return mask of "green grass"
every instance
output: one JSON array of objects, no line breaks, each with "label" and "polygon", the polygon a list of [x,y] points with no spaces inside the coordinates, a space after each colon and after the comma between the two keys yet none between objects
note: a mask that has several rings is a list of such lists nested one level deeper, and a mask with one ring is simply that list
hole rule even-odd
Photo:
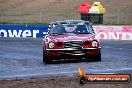
[{"label": "green grass", "polygon": [[[32,22],[20,22],[22,23],[14,22],[0,22],[0,24],[29,24],[42,25],[48,25],[49,23],[44,22],[42,23],[34,22],[30,23]],[[118,24],[116,23],[110,23],[98,24],[93,23],[93,25],[107,25],[105,26],[110,25],[115,25],[119,26],[124,25],[128,25],[132,26],[132,22],[131,24],[123,23]]]},{"label": "green grass", "polygon": [[120,24],[116,23],[105,23],[102,25],[115,25],[119,26],[124,25],[128,25],[132,26],[132,22],[131,24],[127,23],[118,23]]},{"label": "green grass", "polygon": [[25,22],[21,23],[13,22],[0,22],[0,24],[29,24],[42,25],[47,25],[48,27],[48,23],[36,23],[38,22],[31,23]]}]

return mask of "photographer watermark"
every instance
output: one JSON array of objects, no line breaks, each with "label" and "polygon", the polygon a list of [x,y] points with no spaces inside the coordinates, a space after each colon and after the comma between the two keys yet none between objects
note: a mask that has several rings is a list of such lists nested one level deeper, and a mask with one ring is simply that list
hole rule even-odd
[{"label": "photographer watermark", "polygon": [[130,76],[131,75],[125,74],[86,74],[86,73],[83,67],[79,67],[78,70],[79,73],[78,78],[80,84],[83,84],[87,82],[88,83],[100,83],[98,82],[103,83],[129,83],[131,81]]}]

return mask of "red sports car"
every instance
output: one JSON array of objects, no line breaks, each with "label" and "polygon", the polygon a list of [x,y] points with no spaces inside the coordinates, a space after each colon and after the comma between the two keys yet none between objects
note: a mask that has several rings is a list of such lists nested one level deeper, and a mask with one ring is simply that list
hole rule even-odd
[{"label": "red sports car", "polygon": [[48,31],[44,38],[42,43],[43,45],[43,61],[46,65],[54,60],[61,60],[80,59],[85,59],[87,61],[91,60],[96,61],[101,61],[101,51],[100,42],[95,38],[95,34],[91,24],[90,22],[81,20],[64,20],[66,21],[61,21],[51,22],[49,25]]}]

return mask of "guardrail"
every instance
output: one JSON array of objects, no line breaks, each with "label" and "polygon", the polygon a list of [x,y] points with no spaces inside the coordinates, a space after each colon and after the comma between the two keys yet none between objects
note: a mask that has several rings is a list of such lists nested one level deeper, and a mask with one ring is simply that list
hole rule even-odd
[{"label": "guardrail", "polygon": [[[44,36],[48,29],[47,30],[48,26],[43,25],[39,25],[23,24],[0,24],[0,37],[25,37],[23,38],[30,37],[35,38],[44,37]],[[95,30],[96,36],[99,39],[107,39],[122,40],[132,40],[132,26],[93,26],[94,30]]]}]

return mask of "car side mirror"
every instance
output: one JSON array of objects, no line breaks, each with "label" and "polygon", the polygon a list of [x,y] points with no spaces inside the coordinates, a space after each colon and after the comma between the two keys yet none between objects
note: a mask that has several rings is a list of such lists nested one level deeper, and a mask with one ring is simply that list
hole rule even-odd
[{"label": "car side mirror", "polygon": [[90,22],[90,25],[93,25],[93,22]]},{"label": "car side mirror", "polygon": [[50,32],[49,29],[46,33],[47,36]]}]

